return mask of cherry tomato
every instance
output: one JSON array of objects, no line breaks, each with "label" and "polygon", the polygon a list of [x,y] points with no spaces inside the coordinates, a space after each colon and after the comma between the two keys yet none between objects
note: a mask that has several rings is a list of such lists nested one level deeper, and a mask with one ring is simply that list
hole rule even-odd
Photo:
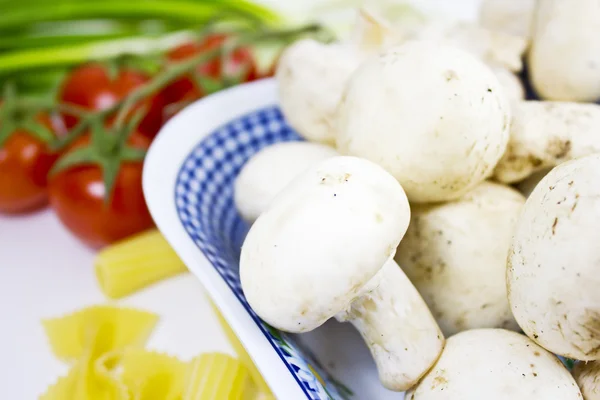
[{"label": "cherry tomato", "polygon": [[[49,192],[51,205],[62,222],[73,234],[88,245],[94,248],[99,248],[147,229],[154,227],[154,223],[147,208],[142,189],[142,161],[122,163],[116,178],[115,185],[109,203],[105,202],[105,196],[106,188],[103,179],[101,168],[97,165],[81,165],[66,169],[51,177],[49,183]],[[147,149],[151,141],[138,132],[134,132],[128,142],[134,147]],[[89,142],[89,138],[85,137],[76,142],[70,149],[71,151]]]},{"label": "cherry tomato", "polygon": [[[197,72],[202,76],[209,77],[213,79],[221,79],[224,71],[228,76],[236,76],[243,71],[242,82],[248,82],[260,78],[255,61],[250,50],[244,47],[235,49],[225,66],[220,58],[215,58],[201,65],[197,68]],[[181,61],[222,46],[228,35],[220,34],[213,34],[206,37],[203,41],[184,44],[170,51],[166,57],[171,61]],[[168,104],[197,99],[201,97],[205,94],[192,77],[187,76],[175,81],[164,89],[162,93],[167,103]]]},{"label": "cherry tomato", "polygon": [[[76,105],[91,110],[99,110],[107,108],[126,97],[131,91],[148,82],[150,78],[143,73],[129,69],[120,69],[113,80],[105,67],[97,64],[87,64],[74,69],[66,79],[61,88],[59,96],[60,101]],[[149,108],[139,127],[140,133],[150,138],[154,137],[161,128],[163,121],[163,109],[165,105],[163,97],[159,94],[146,100],[142,104]],[[78,122],[74,116],[65,116],[66,125],[70,129]]]},{"label": "cherry tomato", "polygon": [[[0,213],[22,213],[40,208],[47,204],[48,199],[47,192],[47,176],[49,171],[59,155],[49,150],[47,144],[33,136],[30,132],[21,129],[13,132],[0,148]],[[40,114],[36,119],[52,131],[53,125],[48,115]]]}]

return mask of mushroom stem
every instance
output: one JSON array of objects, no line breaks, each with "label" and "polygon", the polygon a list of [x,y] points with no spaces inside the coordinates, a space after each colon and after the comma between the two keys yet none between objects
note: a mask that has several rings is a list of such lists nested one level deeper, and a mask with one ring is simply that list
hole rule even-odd
[{"label": "mushroom stem", "polygon": [[336,319],[352,323],[365,340],[375,360],[383,386],[391,390],[404,391],[415,385],[437,360],[444,345],[444,337],[423,299],[392,257],[366,286],[366,292],[352,303],[348,309],[336,315]]},{"label": "mushroom stem", "polygon": [[505,153],[495,169],[495,178],[504,183],[512,183],[521,181],[538,171],[554,167],[566,161],[600,151],[600,136],[596,135],[600,124],[600,106],[593,104],[587,104],[564,102],[525,101],[514,104],[509,145]]}]

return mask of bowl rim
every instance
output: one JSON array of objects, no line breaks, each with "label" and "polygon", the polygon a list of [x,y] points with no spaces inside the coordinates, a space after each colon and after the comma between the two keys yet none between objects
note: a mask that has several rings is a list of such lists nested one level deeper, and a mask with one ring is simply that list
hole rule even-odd
[{"label": "bowl rim", "polygon": [[206,97],[191,104],[177,114],[164,125],[148,150],[143,168],[142,185],[148,207],[157,227],[192,273],[200,280],[207,292],[243,345],[274,394],[276,398],[295,399],[306,399],[307,396],[272,345],[244,307],[187,233],[177,214],[174,193],[181,165],[199,142],[225,124],[237,118],[262,108],[278,105],[277,85],[274,78],[266,78],[227,89]]}]

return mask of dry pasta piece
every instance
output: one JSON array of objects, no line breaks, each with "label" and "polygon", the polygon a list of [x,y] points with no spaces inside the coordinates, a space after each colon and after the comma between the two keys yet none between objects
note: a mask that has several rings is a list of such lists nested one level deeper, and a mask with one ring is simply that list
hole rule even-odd
[{"label": "dry pasta piece", "polygon": [[262,400],[274,400],[275,398],[269,388],[264,379],[256,367],[254,363],[240,341],[218,309],[211,300],[212,307],[215,313],[225,334],[241,362],[246,366],[256,386],[259,393],[256,397]]},{"label": "dry pasta piece", "polygon": [[187,271],[186,267],[158,230],[153,229],[126,239],[106,248],[97,255],[94,263],[97,280],[101,289],[106,296],[116,299],[136,291],[156,282]]},{"label": "dry pasta piece", "polygon": [[[63,317],[44,320],[43,324],[53,352],[57,357],[66,361],[76,361],[88,356],[92,363],[101,356],[107,354],[112,354],[112,364],[118,361],[118,354],[131,347],[143,347],[159,318],[155,314],[143,311],[126,308],[121,308],[110,306],[93,306]],[[107,365],[110,369],[113,365]]]},{"label": "dry pasta piece", "polygon": [[53,385],[48,388],[47,392],[40,397],[41,400],[129,400],[129,395],[127,387],[111,372],[106,367],[104,358],[94,359],[93,357],[94,349],[89,349],[74,365],[66,376],[62,377]]},{"label": "dry pasta piece", "polygon": [[199,356],[191,361],[182,400],[253,400],[257,398],[257,391],[250,374],[248,370],[242,362],[228,355],[221,353],[207,353]]},{"label": "dry pasta piece", "polygon": [[156,352],[146,351],[139,349],[127,351],[121,361],[123,382],[128,386],[132,395],[132,400],[153,400],[157,399],[166,400],[180,400],[184,385],[188,365],[174,357]]}]

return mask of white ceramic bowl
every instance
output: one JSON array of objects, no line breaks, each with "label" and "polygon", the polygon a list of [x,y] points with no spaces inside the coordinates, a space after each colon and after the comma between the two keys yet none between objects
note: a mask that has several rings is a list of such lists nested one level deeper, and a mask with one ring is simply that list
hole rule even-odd
[{"label": "white ceramic bowl", "polygon": [[[223,91],[192,104],[169,121],[152,144],[145,162],[143,180],[144,192],[151,212],[160,230],[192,272],[198,277],[253,359],[277,398],[286,400],[303,399],[403,399],[402,394],[386,391],[379,383],[374,364],[366,347],[356,332],[351,327],[331,321],[313,333],[301,335],[283,334],[261,321],[247,303],[242,292],[238,274],[239,251],[248,227],[240,217],[233,203],[233,182],[242,165],[257,151],[267,145],[284,140],[300,140],[299,136],[286,124],[278,108],[275,82],[269,78]],[[194,304],[189,304],[189,312],[194,313]],[[348,386],[355,393],[352,397],[347,390]]]}]

